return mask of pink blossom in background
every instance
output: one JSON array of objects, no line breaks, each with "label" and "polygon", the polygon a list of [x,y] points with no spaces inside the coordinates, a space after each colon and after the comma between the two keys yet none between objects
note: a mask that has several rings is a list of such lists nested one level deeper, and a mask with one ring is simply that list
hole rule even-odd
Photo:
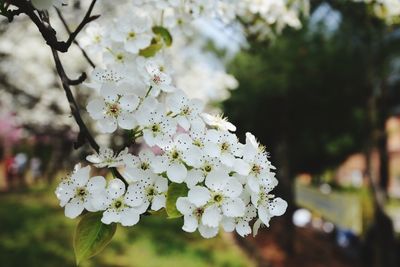
[{"label": "pink blossom in background", "polygon": [[5,140],[8,143],[15,143],[19,141],[21,139],[22,135],[22,129],[18,124],[15,119],[15,116],[11,113],[4,113],[0,114],[0,138]]}]

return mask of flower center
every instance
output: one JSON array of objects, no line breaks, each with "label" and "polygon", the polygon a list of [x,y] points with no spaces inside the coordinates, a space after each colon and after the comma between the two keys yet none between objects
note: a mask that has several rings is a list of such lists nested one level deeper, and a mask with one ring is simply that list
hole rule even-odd
[{"label": "flower center", "polygon": [[94,39],[94,43],[100,43],[102,39],[103,38],[99,35],[95,35],[97,36],[94,36],[93,41]]},{"label": "flower center", "polygon": [[189,107],[187,106],[186,106],[181,109],[181,113],[184,115],[190,115],[191,111]]},{"label": "flower center", "polygon": [[204,209],[202,208],[198,208],[194,210],[194,215],[198,218],[199,218],[203,215],[204,211]]},{"label": "flower center", "polygon": [[118,104],[119,103],[109,103],[107,106],[107,112],[106,112],[108,116],[116,117],[120,114],[121,110]]},{"label": "flower center", "polygon": [[82,198],[86,196],[87,194],[87,190],[84,188],[77,188],[76,193],[77,196]]},{"label": "flower center", "polygon": [[212,166],[210,165],[205,165],[204,167],[204,171],[209,172],[211,172],[212,168]]},{"label": "flower center", "polygon": [[149,169],[149,163],[145,162],[142,162],[140,166],[140,167],[142,170],[146,170]]},{"label": "flower center", "polygon": [[123,62],[124,60],[124,55],[120,53],[116,54],[116,60],[120,62]]},{"label": "flower center", "polygon": [[115,200],[112,204],[112,207],[117,210],[119,210],[123,208],[124,206],[124,202],[120,199]]},{"label": "flower center", "polygon": [[179,157],[179,152],[175,150],[173,150],[170,154],[171,158],[174,160],[178,159]]},{"label": "flower center", "polygon": [[228,144],[230,143],[225,142],[221,144],[221,150],[224,151],[228,151],[230,145]]},{"label": "flower center", "polygon": [[213,198],[214,202],[218,204],[222,204],[221,203],[223,199],[223,195],[222,195],[218,193],[214,195]]},{"label": "flower center", "polygon": [[153,124],[151,127],[151,131],[155,133],[160,131],[160,126],[157,124]]},{"label": "flower center", "polygon": [[197,139],[193,140],[193,145],[200,147],[203,147],[203,144],[201,140],[200,139]]},{"label": "flower center", "polygon": [[157,74],[153,75],[153,79],[152,79],[155,84],[157,85],[161,83],[162,81],[161,77],[159,76],[161,75],[155,75]]},{"label": "flower center", "polygon": [[261,167],[259,165],[255,164],[251,167],[253,168],[251,169],[253,173],[258,174],[260,174],[261,170]]},{"label": "flower center", "polygon": [[136,36],[135,32],[129,32],[128,34],[128,38],[126,39],[134,39]]}]

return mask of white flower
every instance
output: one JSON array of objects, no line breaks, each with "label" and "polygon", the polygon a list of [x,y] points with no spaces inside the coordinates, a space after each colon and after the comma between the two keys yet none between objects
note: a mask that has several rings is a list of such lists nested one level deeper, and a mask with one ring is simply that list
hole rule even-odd
[{"label": "white flower", "polygon": [[203,110],[204,105],[201,100],[191,99],[193,100],[188,99],[184,92],[180,90],[178,90],[172,94],[168,95],[166,101],[166,105],[169,111],[173,112],[171,115],[175,117],[178,123],[183,129],[188,130],[191,126],[193,124],[199,125],[201,123],[201,119],[198,114]]},{"label": "white flower", "polygon": [[[162,68],[155,62],[151,60],[148,60],[144,62],[144,66],[142,67],[146,70],[141,72],[144,77],[143,77],[147,85],[151,87],[151,93],[153,96],[157,96],[160,92],[161,91],[169,93],[175,91],[175,87],[171,84],[172,82],[172,78],[167,74],[161,70]],[[142,61],[137,61],[140,67],[141,67],[141,62],[143,65]]]},{"label": "white flower", "polygon": [[202,113],[201,116],[206,124],[212,127],[215,127],[220,130],[225,131],[232,131],[232,132],[236,131],[236,127],[225,118],[221,115],[218,115],[214,116],[206,113]]},{"label": "white flower", "polygon": [[167,116],[164,111],[163,106],[159,105],[154,110],[150,110],[144,103],[136,114],[137,122],[138,120],[139,124],[143,129],[143,137],[146,143],[150,146],[158,146],[162,147],[167,145],[172,136],[176,131],[177,127],[176,122],[171,118]]},{"label": "white flower", "polygon": [[257,208],[258,212],[258,216],[262,223],[268,226],[270,219],[274,216],[280,216],[284,214],[288,205],[286,201],[281,198],[274,198],[274,195],[269,194],[269,191],[262,186],[261,185],[259,193],[251,193],[251,201],[253,205]]},{"label": "white flower", "polygon": [[97,23],[96,22],[92,22],[86,27],[85,34],[80,38],[79,42],[82,46],[83,48],[87,48],[87,50],[94,54],[97,54],[101,52],[110,44],[110,40],[107,38],[106,33],[108,29],[106,29],[101,26]]},{"label": "white flower", "polygon": [[201,219],[203,224],[210,227],[217,227],[221,221],[224,215],[230,217],[236,217],[243,216],[245,211],[245,204],[239,197],[243,189],[241,184],[236,179],[232,178],[220,169],[209,174],[206,179],[205,183],[207,187],[197,186],[194,187],[189,190],[188,197],[189,201],[198,207],[205,206],[204,212]]},{"label": "white flower", "polygon": [[111,133],[116,130],[118,125],[124,129],[133,129],[137,124],[135,119],[132,113],[135,110],[139,103],[139,98],[135,95],[127,95],[121,97],[117,96],[116,98],[108,100],[103,99],[99,98],[92,100],[88,103],[87,109],[90,115],[93,119],[97,120],[97,125],[99,129],[102,133]]},{"label": "white flower", "polygon": [[249,224],[251,220],[257,216],[257,209],[252,205],[247,205],[245,215],[242,217],[238,217],[234,218],[230,217],[224,217],[222,220],[222,225],[225,231],[227,232],[231,232],[235,230],[239,235],[243,237],[251,233],[251,228]]},{"label": "white flower", "polygon": [[106,181],[103,177],[99,176],[93,177],[89,179],[90,171],[90,166],[87,166],[81,169],[80,165],[76,165],[74,171],[71,176],[63,180],[58,186],[55,192],[57,197],[60,201],[60,206],[65,207],[65,216],[69,218],[75,218],[81,214],[84,209],[93,212],[98,210],[93,203],[93,200],[105,190]]},{"label": "white flower", "polygon": [[264,147],[260,146],[253,135],[249,133],[246,133],[246,143],[243,149],[243,160],[248,164],[249,168],[249,172],[242,175],[247,175],[248,178],[247,183],[252,191],[259,192],[259,187],[261,185],[272,190],[278,183],[277,179],[275,178],[275,174],[270,170],[276,168],[272,165],[268,159],[268,155],[265,151]]},{"label": "white flower", "polygon": [[187,134],[180,134],[172,140],[171,139],[169,143],[162,147],[164,154],[160,156],[156,157],[153,163],[153,168],[154,172],[159,173],[167,172],[166,173],[169,179],[173,182],[178,183],[182,183],[186,179],[187,175],[187,169],[185,165],[194,166],[198,166],[200,161],[201,153],[200,149],[192,144],[192,140],[190,138]]},{"label": "white flower", "polygon": [[165,207],[166,203],[166,193],[168,189],[168,181],[167,179],[152,173],[146,173],[146,175],[141,177],[139,181],[131,184],[128,188],[126,195],[126,200],[129,205],[136,207],[143,212],[147,210],[150,205],[152,210],[156,211],[160,209]]},{"label": "white flower", "polygon": [[118,154],[114,154],[113,150],[109,148],[104,147],[100,147],[99,153],[94,154],[86,157],[86,160],[94,164],[97,168],[110,167],[116,167],[121,166],[124,164],[123,159],[128,153],[128,148],[126,148]]},{"label": "white flower", "polygon": [[110,181],[107,189],[107,193],[104,200],[103,204],[106,210],[103,213],[101,221],[105,224],[115,223],[120,222],[124,226],[130,226],[134,225],[139,222],[141,211],[129,205],[126,196],[124,196],[125,190],[125,185],[120,179],[114,179]]},{"label": "white flower", "polygon": [[124,16],[118,21],[114,31],[111,34],[111,38],[115,41],[123,43],[125,50],[129,52],[134,54],[138,54],[139,50],[143,49],[149,46],[151,42],[152,37],[151,30],[151,23],[150,18],[142,13],[135,12],[129,16]]},{"label": "white flower", "polygon": [[139,181],[142,177],[147,176],[150,171],[151,173],[151,166],[155,158],[154,154],[150,149],[145,149],[140,151],[138,157],[131,154],[126,154],[123,159],[126,166],[125,170],[123,173],[124,178],[126,179],[128,183]]},{"label": "white flower", "polygon": [[189,189],[193,187],[199,183],[203,182],[208,175],[210,173],[215,170],[216,170],[222,166],[222,164],[218,158],[216,158],[210,157],[206,155],[202,155],[199,166],[195,166],[198,168],[194,168],[190,170],[189,171],[187,177],[185,181]]},{"label": "white flower", "polygon": [[222,163],[229,167],[233,166],[235,162],[235,156],[237,157],[241,156],[242,152],[242,147],[243,145],[239,143],[237,136],[227,131],[218,131],[213,129],[206,132],[206,138],[207,141],[204,149],[207,154],[213,157],[216,157],[220,159]]},{"label": "white flower", "polygon": [[179,197],[177,200],[176,206],[178,210],[184,217],[184,224],[182,229],[187,232],[194,232],[198,229],[201,235],[205,238],[210,238],[214,237],[218,234],[219,228],[217,227],[210,227],[202,224],[201,219],[204,212],[205,207],[197,207],[189,201],[188,197]]}]

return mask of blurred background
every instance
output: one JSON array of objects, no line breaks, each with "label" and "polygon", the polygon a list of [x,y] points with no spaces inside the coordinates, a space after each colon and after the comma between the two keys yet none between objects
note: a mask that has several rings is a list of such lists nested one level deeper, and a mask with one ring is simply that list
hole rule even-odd
[{"label": "blurred background", "polygon": [[[82,266],[212,266],[331,267],[396,267],[400,266],[400,31],[398,15],[385,19],[391,11],[381,4],[373,5],[352,1],[310,1],[308,15],[299,15],[302,27],[288,27],[267,39],[250,34],[245,45],[240,37],[234,43],[247,48],[228,47],[228,53],[221,53],[221,45],[208,43],[200,56],[209,60],[187,68],[183,67],[188,58],[178,59],[176,69],[185,69],[185,79],[177,82],[184,86],[197,83],[195,77],[219,82],[207,85],[207,91],[200,93],[196,87],[189,94],[210,101],[210,109],[220,109],[237,127],[237,133],[241,138],[250,130],[269,151],[280,182],[276,192],[289,202],[288,212],[281,218],[273,219],[269,228],[263,228],[257,237],[242,238],[232,234],[221,234],[213,240],[204,240],[197,234],[186,234],[180,229],[182,221],[155,217],[145,218],[135,227],[127,229],[119,228],[116,237],[105,251]],[[54,195],[54,189],[60,178],[67,174],[75,163],[83,159],[90,149],[86,146],[74,151],[78,130],[69,114],[68,104],[59,85],[49,51],[32,25],[22,17],[16,23],[0,22],[0,260],[8,266],[74,266],[72,238],[75,221],[65,218]],[[87,67],[76,49],[63,59],[70,73],[78,73]],[[83,111],[90,92],[82,85],[75,93]],[[97,136],[99,142],[117,145],[123,141],[123,132],[120,140]],[[76,0],[73,7],[78,18],[84,10]],[[214,25],[202,28],[206,35],[212,33]],[[241,36],[229,33],[225,42],[231,44],[228,37]],[[91,124],[86,113],[83,118]],[[74,22],[73,15],[66,17]]]}]

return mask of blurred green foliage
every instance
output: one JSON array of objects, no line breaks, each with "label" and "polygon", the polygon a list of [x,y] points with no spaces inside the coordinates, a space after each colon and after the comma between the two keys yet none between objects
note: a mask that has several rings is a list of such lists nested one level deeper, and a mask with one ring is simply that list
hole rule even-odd
[{"label": "blurred green foliage", "polygon": [[370,17],[368,10],[359,4],[343,3],[339,1],[334,6],[342,15],[338,29],[328,33],[328,29],[319,24],[312,29],[307,19],[303,21],[304,29],[297,31],[288,29],[272,43],[251,42],[249,50],[240,54],[230,66],[230,70],[239,80],[240,86],[223,105],[224,110],[229,119],[238,126],[239,135],[244,136],[243,128],[254,133],[273,155],[272,162],[276,161],[280,145],[284,142],[288,150],[286,157],[292,175],[305,171],[315,173],[321,173],[328,168],[334,167],[352,153],[364,150],[371,134],[370,109],[370,99],[376,92],[377,85],[384,77],[389,56],[385,39],[390,29],[378,20]]}]

